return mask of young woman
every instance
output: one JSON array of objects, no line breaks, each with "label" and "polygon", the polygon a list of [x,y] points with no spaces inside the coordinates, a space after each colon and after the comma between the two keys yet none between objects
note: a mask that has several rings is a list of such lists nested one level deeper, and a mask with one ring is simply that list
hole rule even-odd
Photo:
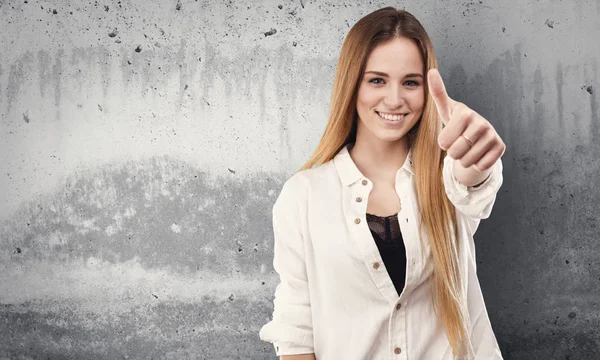
[{"label": "young woman", "polygon": [[280,359],[416,359],[502,359],[489,319],[477,277],[473,236],[481,219],[488,218],[502,181],[502,161],[505,145],[489,122],[465,105],[448,97],[439,73],[432,43],[419,21],[407,12],[387,7],[365,16],[353,26],[344,42],[336,71],[329,122],[315,152],[303,168],[286,181],[273,207],[274,251],[274,268],[281,278],[275,292],[273,319],[260,330],[260,339],[273,343]]}]

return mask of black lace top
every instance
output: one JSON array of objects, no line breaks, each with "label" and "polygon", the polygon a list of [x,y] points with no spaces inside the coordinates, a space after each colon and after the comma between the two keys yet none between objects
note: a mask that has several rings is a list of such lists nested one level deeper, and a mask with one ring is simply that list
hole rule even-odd
[{"label": "black lace top", "polygon": [[401,294],[405,284],[406,264],[406,256],[404,244],[398,221],[397,214],[386,216],[378,216],[374,214],[367,213],[366,218],[370,229],[383,261],[390,277],[397,291],[398,295]]}]

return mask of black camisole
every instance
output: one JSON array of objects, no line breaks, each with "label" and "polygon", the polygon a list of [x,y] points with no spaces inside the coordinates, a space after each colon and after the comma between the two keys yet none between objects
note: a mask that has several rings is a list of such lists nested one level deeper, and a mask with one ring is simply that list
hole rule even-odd
[{"label": "black camisole", "polygon": [[405,285],[406,265],[406,254],[403,240],[398,221],[397,214],[386,216],[379,216],[374,214],[366,213],[366,217],[371,233],[378,248],[386,269],[397,291],[398,295],[400,295]]}]

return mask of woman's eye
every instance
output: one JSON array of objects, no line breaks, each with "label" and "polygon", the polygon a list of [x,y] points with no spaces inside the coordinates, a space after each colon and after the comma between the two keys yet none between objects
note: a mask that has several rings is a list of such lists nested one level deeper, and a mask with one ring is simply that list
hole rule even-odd
[{"label": "woman's eye", "polygon": [[[368,82],[379,85],[384,83],[384,80],[381,78],[374,78],[370,80]],[[420,85],[419,83],[415,81],[409,80],[410,81],[406,81],[405,84],[411,87],[416,87]]]}]

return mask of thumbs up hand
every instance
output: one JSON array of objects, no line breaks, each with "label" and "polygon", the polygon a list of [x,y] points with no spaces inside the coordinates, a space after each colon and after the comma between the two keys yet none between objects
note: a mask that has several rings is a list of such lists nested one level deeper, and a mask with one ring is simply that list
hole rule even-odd
[{"label": "thumbs up hand", "polygon": [[439,115],[445,126],[439,134],[438,143],[443,150],[447,151],[447,155],[456,160],[454,170],[455,177],[460,182],[466,185],[474,185],[485,179],[489,174],[493,165],[504,153],[506,146],[489,121],[465,105],[450,98],[447,93],[438,69],[430,69],[427,74],[427,78],[429,91],[434,101]]}]

